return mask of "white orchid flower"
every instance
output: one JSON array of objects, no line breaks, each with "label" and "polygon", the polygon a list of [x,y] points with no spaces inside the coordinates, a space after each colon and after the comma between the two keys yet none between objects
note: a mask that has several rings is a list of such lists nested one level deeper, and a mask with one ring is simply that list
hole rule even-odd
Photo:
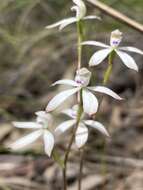
[{"label": "white orchid flower", "polygon": [[46,26],[47,30],[48,29],[54,28],[59,26],[59,30],[61,30],[67,26],[73,23],[75,23],[81,20],[95,19],[99,19],[100,21],[100,17],[94,16],[95,15],[85,16],[86,14],[86,7],[83,1],[81,0],[72,0],[75,5],[71,8],[72,11],[76,11],[76,16],[74,17],[70,17],[62,20],[53,24]]},{"label": "white orchid flower", "polygon": [[37,117],[36,122],[13,122],[13,125],[18,128],[33,129],[36,131],[32,132],[29,134],[18,140],[10,145],[9,148],[13,149],[14,150],[18,150],[32,143],[38,139],[40,137],[42,137],[44,142],[44,146],[45,152],[50,158],[54,145],[54,136],[50,130],[49,129],[52,123],[52,118],[51,114],[47,113],[43,111],[40,111],[36,112]]},{"label": "white orchid flower", "polygon": [[61,92],[52,99],[48,104],[46,110],[48,112],[50,112],[57,108],[60,105],[67,99],[72,95],[80,91],[82,91],[82,95],[83,107],[84,112],[90,115],[91,115],[96,113],[98,108],[98,101],[96,97],[92,92],[97,92],[101,93],[106,94],[118,100],[122,100],[122,98],[114,92],[108,88],[103,86],[88,86],[90,81],[91,76],[91,72],[87,69],[86,68],[82,68],[78,70],[77,70],[75,78],[75,80],[71,80],[67,79],[60,80],[54,83],[53,86],[57,85],[58,84],[68,85],[74,87],[71,89],[66,90],[62,92]]},{"label": "white orchid flower", "polygon": [[91,66],[95,66],[99,64],[113,51],[115,51],[118,56],[119,56],[122,61],[127,67],[136,71],[138,71],[138,67],[136,63],[132,57],[128,54],[123,51],[125,51],[134,52],[143,55],[143,51],[140,50],[140,49],[133,47],[119,47],[119,45],[122,40],[122,33],[117,29],[111,33],[110,44],[111,45],[107,45],[103,43],[96,41],[86,41],[80,44],[85,45],[89,45],[98,46],[104,48],[103,50],[100,50],[95,53],[94,53],[90,59],[89,64]]},{"label": "white orchid flower", "polygon": [[[88,139],[88,130],[87,126],[91,127],[98,130],[100,132],[104,135],[108,137],[109,137],[109,134],[106,129],[100,122],[92,120],[84,120],[84,115],[82,115],[81,120],[78,126],[75,136],[75,142],[77,147],[80,148],[83,146],[84,146]],[[61,134],[65,132],[69,129],[73,127],[75,127],[77,116],[78,109],[78,105],[74,105],[72,109],[68,109],[61,112],[69,116],[71,119],[64,122],[59,125],[55,130],[55,131],[57,134]]]}]

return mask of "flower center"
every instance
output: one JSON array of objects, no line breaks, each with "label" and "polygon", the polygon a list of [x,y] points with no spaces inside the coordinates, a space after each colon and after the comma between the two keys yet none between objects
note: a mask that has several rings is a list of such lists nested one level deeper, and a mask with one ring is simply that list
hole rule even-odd
[{"label": "flower center", "polygon": [[84,81],[78,79],[76,80],[75,81],[79,84],[84,85]]},{"label": "flower center", "polygon": [[118,47],[122,39],[122,33],[118,30],[116,30],[111,33],[110,44],[111,46],[116,48],[117,47]]},{"label": "flower center", "polygon": [[82,68],[76,71],[75,81],[79,84],[84,87],[88,86],[88,85],[90,81],[91,76],[91,72],[87,69],[86,68]]}]

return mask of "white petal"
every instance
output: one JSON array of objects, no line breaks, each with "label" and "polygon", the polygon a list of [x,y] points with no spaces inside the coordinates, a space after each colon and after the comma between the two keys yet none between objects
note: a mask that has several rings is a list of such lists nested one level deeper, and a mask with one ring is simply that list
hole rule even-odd
[{"label": "white petal", "polygon": [[113,49],[108,48],[110,49],[106,49],[100,50],[93,54],[94,55],[90,58],[89,65],[90,66],[95,66],[99,64],[109,55],[112,50]]},{"label": "white petal", "polygon": [[13,150],[17,150],[26,146],[32,143],[39,138],[42,134],[42,130],[38,130],[36,131],[35,131],[23,137],[10,145],[9,148],[12,148]]},{"label": "white petal", "polygon": [[138,67],[134,60],[131,56],[124,52],[116,50],[116,52],[119,56],[123,62],[127,67],[136,71],[138,71]]},{"label": "white petal", "polygon": [[64,28],[66,26],[74,22],[76,22],[76,18],[74,17],[69,17],[71,18],[64,19],[53,24],[46,26],[46,29],[49,29],[54,28],[58,26],[61,26],[59,28],[60,30]]},{"label": "white petal", "polygon": [[90,126],[96,129],[102,133],[104,135],[109,137],[109,133],[108,132],[104,126],[104,125],[99,122],[91,120],[85,120],[84,122],[85,124]]},{"label": "white petal", "polygon": [[120,97],[120,96],[110,89],[106,87],[102,86],[98,86],[94,87],[89,87],[87,88],[93,91],[103,93],[108,95],[118,100],[122,100],[123,98]]},{"label": "white petal", "polygon": [[79,107],[77,103],[76,105],[75,105],[70,109],[63,110],[62,113],[65,114],[73,119],[77,118],[78,111],[78,107]]},{"label": "white petal", "polygon": [[143,51],[137,48],[133,47],[121,47],[117,49],[128,51],[133,52],[140,54],[142,54],[143,56]]},{"label": "white petal", "polygon": [[67,110],[63,110],[62,113],[72,118],[75,118],[75,115],[73,115],[74,111],[73,113],[73,109],[65,109]]},{"label": "white petal", "polygon": [[85,41],[80,44],[82,45],[89,45],[102,47],[106,48],[111,47],[103,43],[96,41]]},{"label": "white petal", "polygon": [[47,118],[50,114],[46,113],[48,112],[42,111],[36,111],[35,114],[36,115],[43,118]]},{"label": "white petal", "polygon": [[94,96],[96,95],[94,95],[90,92],[89,91],[84,89],[82,92],[83,104],[83,106],[84,112],[90,115],[95,114],[97,112],[98,106],[98,101],[96,97]]},{"label": "white petal", "polygon": [[77,129],[75,137],[75,141],[78,148],[82,148],[80,147],[84,146],[88,139],[88,128],[82,123],[80,123]]},{"label": "white petal", "polygon": [[53,134],[48,131],[49,130],[45,130],[44,133],[44,138],[43,136],[44,140],[44,148],[46,153],[50,158],[54,145],[54,138]]},{"label": "white petal", "polygon": [[36,123],[40,123],[43,127],[43,125],[49,125],[53,122],[53,118],[51,114],[50,114],[45,111],[38,111],[35,113],[37,116],[36,121],[38,122]]},{"label": "white petal", "polygon": [[29,128],[34,129],[35,128],[36,129],[41,128],[43,127],[39,124],[35,122],[12,122],[13,125],[18,128],[27,128],[31,129]]},{"label": "white petal", "polygon": [[66,121],[60,124],[55,130],[56,133],[63,133],[67,130],[71,128],[76,122],[76,120],[70,120]]},{"label": "white petal", "polygon": [[54,28],[60,25],[66,21],[64,20],[68,20],[67,19],[63,19],[63,20],[57,22],[53,24],[47,26],[44,28],[49,29]]},{"label": "white petal", "polygon": [[78,21],[77,20],[75,17],[70,17],[72,18],[69,18],[65,20],[64,21],[60,26],[59,29],[61,30],[67,26]]},{"label": "white petal", "polygon": [[101,18],[97,16],[93,15],[88,15],[90,16],[86,16],[82,19],[85,20],[92,19],[96,19],[101,20]]},{"label": "white petal", "polygon": [[52,99],[48,104],[46,110],[48,112],[53,111],[55,109],[61,104],[68,98],[72,95],[79,91],[81,89],[79,88],[74,88],[72,89],[71,89],[61,92]]},{"label": "white petal", "polygon": [[73,80],[65,79],[61,80],[59,80],[52,84],[52,86],[58,85],[58,84],[62,85],[66,85],[78,87],[80,85],[78,83]]}]

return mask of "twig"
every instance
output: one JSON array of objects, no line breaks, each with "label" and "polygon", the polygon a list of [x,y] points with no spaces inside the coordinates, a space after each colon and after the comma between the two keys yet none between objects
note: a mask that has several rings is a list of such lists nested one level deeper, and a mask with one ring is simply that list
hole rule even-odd
[{"label": "twig", "polygon": [[92,4],[100,10],[114,18],[115,18],[120,21],[124,23],[138,31],[142,33],[143,33],[143,25],[134,20],[130,18],[118,11],[103,3],[98,1],[99,0],[87,0],[88,2]]}]

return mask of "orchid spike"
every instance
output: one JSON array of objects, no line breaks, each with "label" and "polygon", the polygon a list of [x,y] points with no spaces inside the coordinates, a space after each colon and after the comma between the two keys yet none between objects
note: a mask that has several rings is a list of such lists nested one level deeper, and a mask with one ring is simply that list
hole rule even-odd
[{"label": "orchid spike", "polygon": [[65,79],[57,81],[52,85],[62,84],[72,86],[73,88],[63,91],[56,95],[48,104],[46,110],[48,112],[50,112],[57,108],[60,105],[67,99],[72,95],[78,93],[80,90],[82,93],[83,109],[85,113],[91,115],[96,113],[98,108],[98,101],[96,97],[93,93],[93,92],[97,93],[97,92],[105,94],[110,96],[118,100],[122,100],[122,98],[114,92],[108,88],[103,86],[95,86],[97,87],[92,86],[88,86],[91,78],[91,73],[88,69],[84,68],[80,68],[82,69],[77,70],[74,80]]},{"label": "orchid spike", "polygon": [[143,51],[137,48],[133,47],[119,47],[120,44],[122,40],[122,33],[118,30],[114,30],[116,31],[111,32],[110,43],[110,45],[107,45],[103,43],[96,41],[87,41],[80,43],[83,45],[89,45],[98,46],[104,48],[103,50],[100,50],[93,54],[89,62],[89,66],[94,66],[98,65],[110,54],[114,51],[120,58],[122,60],[123,64],[127,66],[127,67],[136,71],[138,71],[138,67],[136,63],[132,57],[128,54],[123,51],[125,51],[134,52],[143,55]]},{"label": "orchid spike", "polygon": [[83,1],[81,0],[73,0],[73,2],[75,5],[71,7],[71,11],[75,11],[76,12],[76,16],[75,17],[71,17],[64,19],[62,19],[62,20],[50,25],[46,26],[46,29],[49,29],[54,28],[59,26],[59,30],[61,30],[67,26],[73,23],[75,23],[81,20],[97,19],[100,20],[100,17],[92,15],[88,16],[84,16],[86,15],[86,7]]},{"label": "orchid spike", "polygon": [[[105,136],[109,137],[109,134],[105,127],[100,122],[92,120],[85,120],[84,117],[84,113],[82,116],[76,132],[75,137],[75,142],[77,147],[80,148],[83,146],[84,146],[88,139],[88,130],[87,126],[91,127],[97,130],[103,134]],[[77,117],[78,109],[78,105],[76,105],[71,108],[73,109],[68,109],[61,112],[69,116],[71,119],[66,121],[62,123],[55,129],[55,133],[59,134],[58,135],[63,133],[70,129],[70,128],[75,127]]]},{"label": "orchid spike", "polygon": [[18,140],[10,145],[9,148],[10,148],[14,150],[18,150],[32,143],[38,139],[38,138],[42,136],[43,137],[45,153],[50,157],[54,146],[54,136],[50,130],[49,129],[52,123],[52,119],[53,121],[51,114],[47,113],[43,111],[38,111],[37,113],[36,111],[37,119],[36,117],[36,122],[13,122],[13,125],[18,128],[33,129],[36,131],[32,132],[29,134]]}]

